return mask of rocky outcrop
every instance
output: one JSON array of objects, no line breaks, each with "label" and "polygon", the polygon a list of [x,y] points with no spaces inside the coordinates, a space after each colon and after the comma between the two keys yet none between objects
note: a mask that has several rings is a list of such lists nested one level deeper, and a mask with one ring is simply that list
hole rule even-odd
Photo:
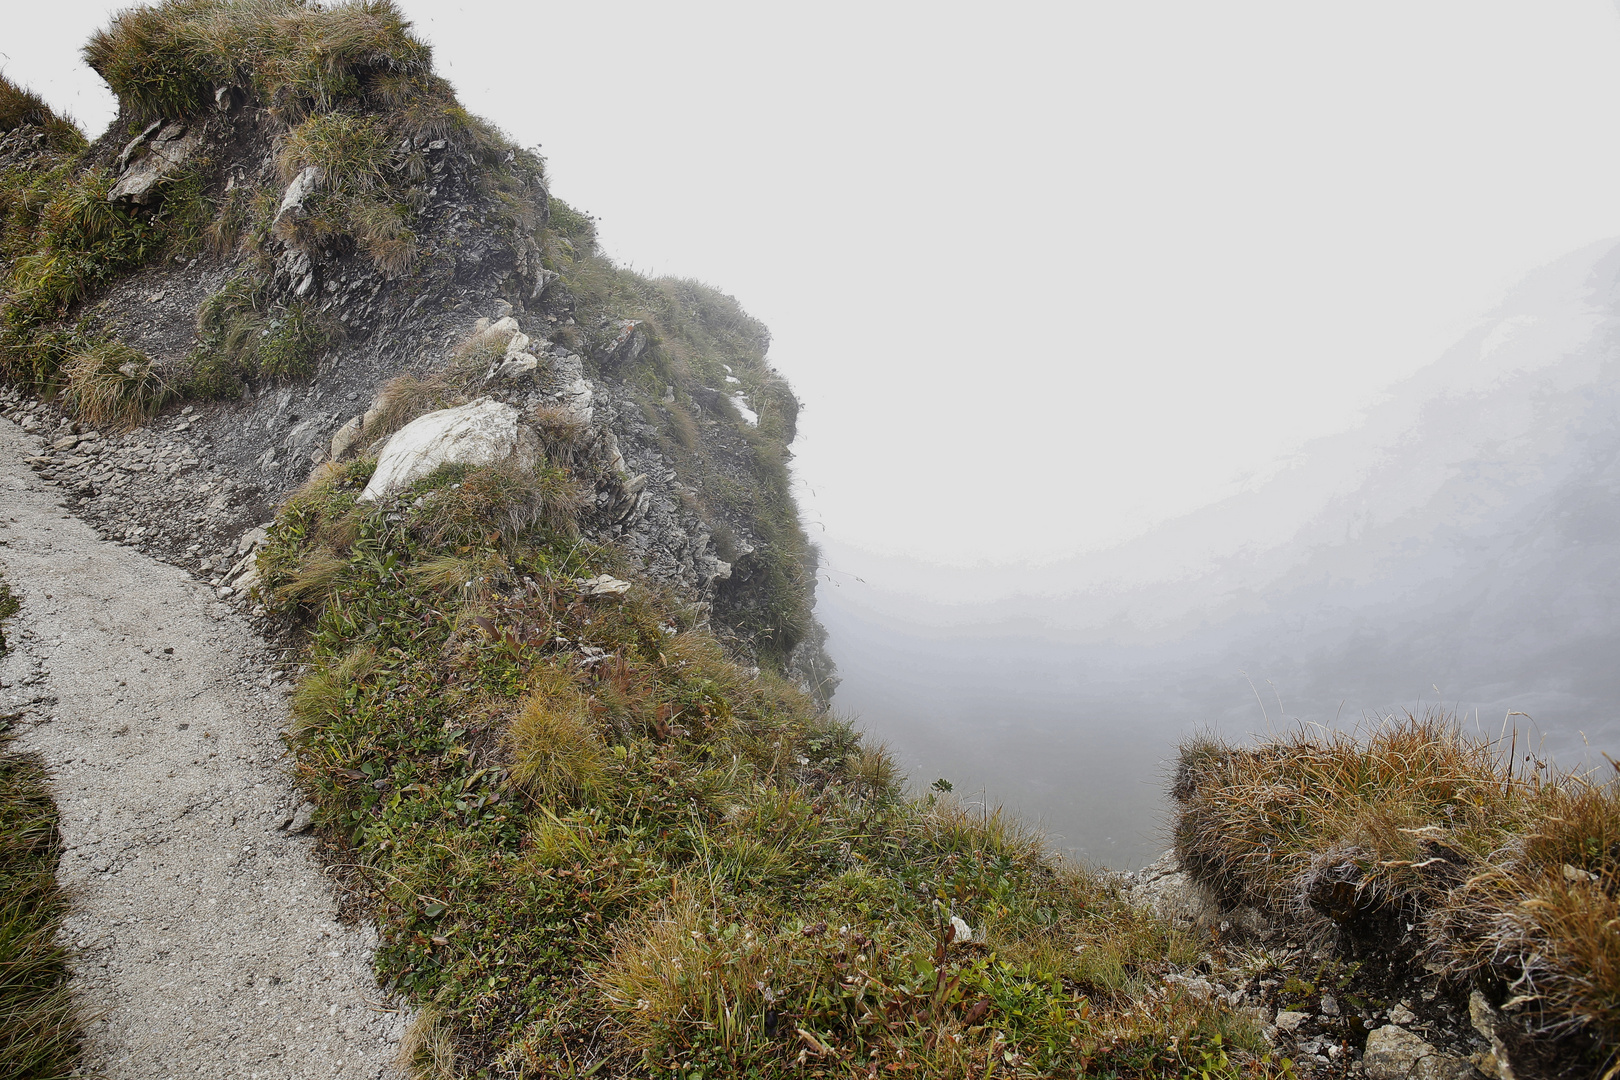
[{"label": "rocky outcrop", "polygon": [[185,124],[153,122],[127,145],[117,159],[123,173],[108,193],[109,202],[148,206],[161,201],[161,184],[181,171],[202,144],[201,132],[189,131]]},{"label": "rocky outcrop", "polygon": [[[51,406],[12,388],[0,398],[0,410],[51,436],[59,447],[33,464],[68,489],[77,511],[121,539],[187,567],[213,584],[222,596],[251,604],[252,547],[238,549],[243,534],[269,519],[279,498],[307,480],[324,462],[345,460],[364,450],[380,454],[367,499],[416,481],[447,461],[477,463],[543,454],[567,466],[591,488],[587,527],[597,539],[623,544],[653,580],[681,590],[704,606],[756,550],[749,521],[714,523],[692,509],[688,485],[641,412],[622,388],[586,373],[586,359],[515,314],[513,304],[498,298],[460,334],[446,333],[444,345],[425,356],[430,371],[481,348],[489,357],[479,401],[419,417],[381,445],[372,445],[380,414],[376,401],[362,412],[333,410],[377,391],[382,379],[361,370],[335,369],[310,387],[268,387],[239,404],[198,403],[129,433],[92,432]],[[716,525],[727,529],[731,559],[722,556]],[[507,367],[516,359],[524,369],[518,375]]]},{"label": "rocky outcrop", "polygon": [[[172,391],[163,415],[126,434],[99,433],[122,454],[151,453],[172,440],[176,407],[184,406],[193,474],[214,484],[206,494],[181,486],[142,491],[125,475],[63,454],[39,466],[70,485],[73,509],[165,556],[215,577],[235,566],[234,541],[326,463],[378,451],[376,402],[392,379],[430,379],[454,366],[457,391],[433,403],[455,406],[482,397],[515,411],[547,460],[571,472],[589,499],[580,527],[588,540],[616,547],[651,580],[682,595],[743,660],[765,657],[826,697],[836,681],[809,608],[816,575],[785,475],[797,403],[765,360],[770,335],[726,296],[686,281],[656,284],[673,303],[648,309],[630,290],[595,291],[600,257],[588,226],[553,227],[543,162],[516,147],[496,156],[481,135],[412,132],[386,147],[365,233],[353,222],[334,228],[335,172],[303,158],[286,172],[287,120],[246,87],[221,92],[213,109],[136,129],[130,109],[84,156],[84,165],[116,174],[115,197],[133,213],[149,216],[178,177],[198,213],[215,213],[219,236],[237,228],[241,246],[217,243],[191,257],[125,267],[97,284],[90,329],[151,359],[152,382]],[[317,333],[320,344],[295,357],[227,356],[220,324],[201,328],[198,317],[222,298],[248,306],[249,327],[231,341],[272,342],[293,323]],[[10,132],[0,137],[0,170],[29,167],[40,155],[31,142]],[[212,503],[227,482],[246,495],[240,517],[214,528]],[[228,368],[227,386],[191,384],[204,360]],[[46,406],[52,429],[71,427],[75,417]],[[400,244],[391,262],[377,255],[375,243]],[[378,484],[405,483],[390,468],[379,470]]]},{"label": "rocky outcrop", "polygon": [[[1495,1012],[1477,991],[1468,1009],[1438,991],[1431,974],[1411,952],[1390,948],[1384,956],[1352,958],[1342,955],[1335,941],[1321,937],[1319,926],[1245,907],[1227,908],[1168,852],[1146,868],[1116,875],[1117,886],[1131,903],[1150,910],[1208,945],[1195,965],[1162,975],[1162,994],[1178,994],[1202,1002],[1221,1002],[1250,1017],[1273,1048],[1296,1063],[1299,1075],[1362,1075],[1371,1080],[1465,1080],[1476,1075],[1511,1080],[1505,1049],[1494,1031]],[[1230,962],[1234,955],[1268,958],[1260,964]]]}]

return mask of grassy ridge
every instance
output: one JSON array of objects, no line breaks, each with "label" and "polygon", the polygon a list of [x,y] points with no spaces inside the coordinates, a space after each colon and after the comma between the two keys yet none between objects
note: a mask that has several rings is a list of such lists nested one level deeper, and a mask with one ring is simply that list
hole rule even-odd
[{"label": "grassy ridge", "polygon": [[[417,1077],[910,1075],[923,1076],[1177,1075],[1219,1059],[1228,1074],[1267,1072],[1251,1029],[1222,1008],[1152,991],[1165,971],[1196,959],[1197,942],[1128,905],[1104,879],[1059,862],[1012,821],[942,796],[907,797],[886,753],[827,716],[781,678],[743,673],[680,603],[639,582],[624,596],[584,596],[576,581],[603,572],[633,576],[629,567],[571,535],[566,476],[484,469],[443,471],[397,498],[357,504],[370,461],[331,470],[285,506],[260,564],[269,590],[309,634],[311,666],[295,698],[294,748],[301,777],[380,927],[379,976],[423,1009],[407,1048]],[[953,918],[974,931],[962,941]]]},{"label": "grassy ridge", "polygon": [[[49,793],[47,772],[36,757],[9,751],[11,717],[0,717],[0,1074],[44,1080],[75,1075],[82,1035],[82,1015],[67,988],[69,952],[58,942],[58,932],[68,910],[68,899],[54,877],[60,852],[56,810]],[[18,605],[4,582],[0,582],[0,620],[15,614]],[[5,651],[4,636],[0,633],[0,654]]]}]

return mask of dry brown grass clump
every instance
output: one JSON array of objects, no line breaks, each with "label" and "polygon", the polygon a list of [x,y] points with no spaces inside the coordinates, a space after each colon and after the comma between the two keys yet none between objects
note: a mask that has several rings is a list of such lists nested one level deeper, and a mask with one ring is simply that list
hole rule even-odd
[{"label": "dry brown grass clump", "polygon": [[1244,750],[1210,739],[1194,739],[1183,746],[1173,794],[1182,803],[1177,826],[1177,853],[1191,870],[1229,899],[1299,916],[1321,915],[1342,923],[1370,910],[1446,886],[1447,880],[1494,848],[1523,802],[1523,790],[1507,780],[1504,764],[1490,743],[1466,737],[1446,717],[1408,717],[1381,722],[1363,740],[1350,733],[1302,730]]},{"label": "dry brown grass clump", "polygon": [[1395,939],[1410,924],[1418,950],[1456,976],[1475,979],[1498,999],[1514,996],[1525,1032],[1538,1036],[1579,1034],[1568,1052],[1579,1057],[1585,1047],[1620,1045],[1620,789],[1587,776],[1560,772],[1532,758],[1527,768],[1507,743],[1466,735],[1451,718],[1407,716],[1387,719],[1361,738],[1343,732],[1303,731],[1243,749],[1206,737],[1184,744],[1173,794],[1179,802],[1176,851],[1190,871],[1230,902],[1241,902],[1356,936]]},{"label": "dry brown grass clump", "polygon": [[1536,793],[1535,812],[1524,824],[1524,829],[1446,898],[1439,922],[1439,950],[1453,972],[1497,979],[1535,1009],[1532,1026],[1549,1035],[1577,1033],[1595,1037],[1603,1046],[1620,1046],[1620,794],[1614,786],[1569,782],[1548,786]]},{"label": "dry brown grass clump", "polygon": [[513,782],[537,798],[571,800],[595,791],[602,782],[610,754],[591,717],[587,700],[566,673],[550,669],[522,703],[506,734],[512,761],[508,774]]},{"label": "dry brown grass clump", "polygon": [[50,148],[61,150],[81,150],[85,144],[83,135],[72,121],[59,116],[36,94],[16,84],[0,73],[0,132],[9,132],[25,126],[37,127],[45,131]]},{"label": "dry brown grass clump", "polygon": [[92,426],[111,429],[127,429],[136,427],[156,413],[172,394],[173,390],[155,368],[151,360],[133,348],[114,341],[98,341],[73,356],[64,367],[67,383],[67,400],[78,415]]},{"label": "dry brown grass clump", "polygon": [[418,1012],[408,1025],[400,1044],[396,1064],[413,1080],[456,1080],[457,1075],[453,1028],[438,1010],[429,1007]]}]

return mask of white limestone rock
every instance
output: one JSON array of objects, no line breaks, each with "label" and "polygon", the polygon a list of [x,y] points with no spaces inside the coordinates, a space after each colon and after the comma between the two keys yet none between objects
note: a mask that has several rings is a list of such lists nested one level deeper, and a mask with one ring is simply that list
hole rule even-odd
[{"label": "white limestone rock", "polygon": [[536,438],[520,421],[517,407],[488,399],[482,399],[468,404],[422,415],[391,436],[380,453],[376,470],[359,500],[370,501],[418,481],[448,463],[486,465],[513,459],[530,466],[535,461]]},{"label": "white limestone rock", "polygon": [[1222,914],[1219,903],[1209,891],[1191,879],[1172,852],[1167,852],[1158,860],[1126,877],[1127,898],[1135,905],[1152,909],[1162,917],[1168,918],[1182,925],[1202,926],[1218,922]]},{"label": "white limestone rock", "polygon": [[1297,1032],[1302,1025],[1309,1021],[1309,1015],[1303,1012],[1291,1010],[1284,1010],[1278,1012],[1274,1020],[1275,1027],[1280,1031],[1291,1033]]},{"label": "white limestone rock", "polygon": [[517,382],[533,378],[539,367],[539,358],[524,352],[510,353],[501,360],[497,361],[486,378],[486,382]]},{"label": "white limestone rock", "polygon": [[631,589],[631,583],[604,574],[588,579],[581,579],[576,582],[582,594],[592,596],[622,595]]},{"label": "white limestone rock", "polygon": [[1471,1062],[1444,1054],[1423,1039],[1399,1026],[1391,1024],[1374,1030],[1368,1035],[1363,1064],[1369,1080],[1463,1080],[1472,1075],[1474,1067]]},{"label": "white limestone rock", "polygon": [[582,362],[579,357],[565,351],[560,351],[549,355],[550,374],[558,404],[572,413],[581,424],[589,425],[594,417],[594,392],[584,374]]}]

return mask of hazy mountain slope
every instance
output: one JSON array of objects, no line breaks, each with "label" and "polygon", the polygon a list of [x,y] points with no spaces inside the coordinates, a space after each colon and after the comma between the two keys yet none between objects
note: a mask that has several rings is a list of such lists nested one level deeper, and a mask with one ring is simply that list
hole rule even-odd
[{"label": "hazy mountain slope", "polygon": [[[1314,443],[1269,481],[1117,549],[1034,570],[920,572],[911,566],[908,591],[884,590],[885,568],[833,547],[830,561],[860,573],[823,592],[821,609],[845,678],[839,701],[889,738],[916,770],[985,784],[995,796],[1040,814],[1075,845],[1096,853],[1153,850],[1152,836],[1121,837],[1157,799],[1158,766],[1182,731],[1206,723],[1242,733],[1286,717],[1351,723],[1369,712],[1439,700],[1479,716],[1494,732],[1511,710],[1530,714],[1562,760],[1613,741],[1620,621],[1620,370],[1616,358],[1620,249],[1606,243],[1580,251],[1534,274],[1439,361],[1392,391],[1359,429]],[[974,596],[975,602],[946,605],[917,594]]]}]

